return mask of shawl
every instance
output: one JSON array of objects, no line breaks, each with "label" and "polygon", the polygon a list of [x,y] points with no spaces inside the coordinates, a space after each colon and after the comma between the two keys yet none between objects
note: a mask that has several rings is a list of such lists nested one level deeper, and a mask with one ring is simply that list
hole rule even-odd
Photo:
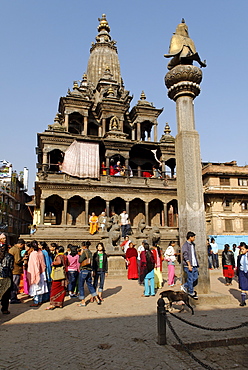
[{"label": "shawl", "polygon": [[131,248],[129,247],[126,252],[126,258],[136,257],[137,259],[138,255],[137,250],[135,248]]},{"label": "shawl", "polygon": [[44,272],[45,272],[46,267],[42,251],[32,251],[29,257],[27,273],[27,276],[29,284],[30,285],[34,284],[38,284],[40,280],[40,274]]}]

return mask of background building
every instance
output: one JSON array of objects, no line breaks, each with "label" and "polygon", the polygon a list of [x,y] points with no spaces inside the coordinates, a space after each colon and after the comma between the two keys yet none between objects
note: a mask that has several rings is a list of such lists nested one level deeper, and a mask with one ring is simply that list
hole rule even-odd
[{"label": "background building", "polygon": [[207,235],[213,235],[222,248],[225,243],[232,244],[234,243],[238,245],[242,241],[248,242],[248,166],[238,166],[236,161],[224,163],[203,163],[203,179],[205,203],[207,230]]},{"label": "background building", "polygon": [[32,199],[27,193],[28,173],[27,167],[23,169],[25,170],[18,175],[13,171],[11,163],[1,159],[0,164],[0,231],[6,233],[8,237],[8,241],[12,244],[16,242],[20,234],[29,233],[29,227],[33,221],[32,216],[25,204]]}]

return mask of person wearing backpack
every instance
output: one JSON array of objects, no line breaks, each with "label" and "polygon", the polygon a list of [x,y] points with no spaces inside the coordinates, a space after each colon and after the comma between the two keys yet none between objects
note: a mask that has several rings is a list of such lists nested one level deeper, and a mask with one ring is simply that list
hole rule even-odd
[{"label": "person wearing backpack", "polygon": [[146,243],[144,245],[144,251],[141,252],[140,257],[140,278],[141,284],[144,280],[144,292],[143,296],[146,297],[151,296],[155,296],[154,274],[155,260],[153,254],[150,250],[149,245],[150,244]]}]

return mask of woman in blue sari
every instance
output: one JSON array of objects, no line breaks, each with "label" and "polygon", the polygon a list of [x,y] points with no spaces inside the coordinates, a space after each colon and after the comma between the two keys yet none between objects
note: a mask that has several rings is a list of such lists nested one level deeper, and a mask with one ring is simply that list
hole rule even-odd
[{"label": "woman in blue sari", "polygon": [[52,279],[51,280],[52,264],[52,258],[50,255],[50,251],[46,242],[40,242],[40,244],[42,248],[42,252],[44,257],[46,268],[45,272],[46,274],[47,282],[48,292],[44,294],[42,298],[42,302],[49,302],[50,300],[50,294]]}]

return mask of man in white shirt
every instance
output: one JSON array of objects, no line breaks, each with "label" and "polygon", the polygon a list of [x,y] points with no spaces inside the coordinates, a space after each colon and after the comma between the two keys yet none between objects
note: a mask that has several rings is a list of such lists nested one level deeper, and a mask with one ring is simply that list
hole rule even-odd
[{"label": "man in white shirt", "polygon": [[219,267],[218,249],[218,244],[216,243],[214,238],[211,238],[211,242],[210,243],[212,250],[213,265],[214,269],[218,269]]},{"label": "man in white shirt", "polygon": [[128,219],[129,217],[126,211],[127,210],[123,210],[121,214],[120,215],[120,222],[122,234],[122,238],[123,237],[125,238],[127,234],[128,226],[129,222]]}]

